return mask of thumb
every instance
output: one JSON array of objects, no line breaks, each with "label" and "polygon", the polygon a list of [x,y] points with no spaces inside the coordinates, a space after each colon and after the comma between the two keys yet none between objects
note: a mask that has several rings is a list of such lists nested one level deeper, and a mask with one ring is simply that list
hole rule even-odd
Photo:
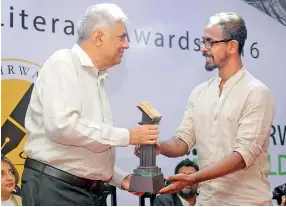
[{"label": "thumb", "polygon": [[183,174],[176,174],[178,175],[171,176],[166,179],[168,181],[178,181],[187,180],[187,175]]}]

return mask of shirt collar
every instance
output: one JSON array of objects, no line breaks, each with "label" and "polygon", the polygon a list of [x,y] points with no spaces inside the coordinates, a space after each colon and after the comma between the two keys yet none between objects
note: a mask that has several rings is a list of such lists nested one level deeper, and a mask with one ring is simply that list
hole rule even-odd
[{"label": "shirt collar", "polygon": [[86,67],[91,68],[95,71],[96,76],[100,78],[105,78],[109,75],[108,74],[106,70],[102,71],[103,70],[98,70],[94,65],[92,61],[85,51],[77,44],[75,44],[72,48],[72,52],[74,52],[78,57],[81,63],[81,65]]},{"label": "shirt collar", "polygon": [[87,67],[91,67],[95,68],[95,67],[90,58],[82,48],[77,44],[76,44],[72,47],[72,51],[77,54],[78,57],[82,65]]},{"label": "shirt collar", "polygon": [[177,194],[183,205],[184,206],[189,206],[188,200],[187,202],[185,199],[184,199],[178,194]]},{"label": "shirt collar", "polygon": [[[234,84],[244,75],[244,71],[245,73],[243,66],[240,70],[226,81],[224,87],[228,87],[233,85]],[[220,85],[221,80],[222,80],[220,76],[218,74],[217,79],[217,85]]]}]

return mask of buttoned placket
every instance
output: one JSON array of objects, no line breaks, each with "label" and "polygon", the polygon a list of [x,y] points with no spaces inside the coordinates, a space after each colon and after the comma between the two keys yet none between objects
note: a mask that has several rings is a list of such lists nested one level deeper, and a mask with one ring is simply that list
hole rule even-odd
[{"label": "buttoned placket", "polygon": [[[220,91],[219,86],[222,78],[218,77],[217,82],[216,99],[213,106],[214,106],[213,111],[213,119],[211,131],[211,143],[213,146],[215,145],[217,140],[214,138],[216,138],[216,134],[218,119],[221,108],[227,95],[231,90],[231,89],[243,76],[243,74],[242,74],[237,77],[238,78],[227,80],[222,89],[221,94]],[[215,192],[216,184],[215,180],[214,179],[211,183],[212,192]],[[212,152],[215,153],[215,152],[216,151]]]},{"label": "buttoned placket", "polygon": [[97,74],[97,84],[99,92],[100,104],[101,102],[102,119],[105,124],[108,124],[107,116],[108,110],[108,103],[106,103],[107,99],[106,93],[104,87],[104,80],[106,79],[107,75],[106,73],[102,74],[101,75],[101,71],[100,70]]},{"label": "buttoned placket", "polygon": [[219,76],[217,79],[216,101],[214,102],[213,115],[213,119],[211,133],[211,138],[214,139],[215,137],[217,126],[218,121],[217,120],[220,112],[221,106],[222,106],[227,95],[231,89],[243,76],[243,71],[238,71],[242,73],[237,75],[240,75],[237,77],[233,77],[227,81],[225,83],[222,89],[221,93],[220,94],[219,86],[221,82],[221,78]]}]

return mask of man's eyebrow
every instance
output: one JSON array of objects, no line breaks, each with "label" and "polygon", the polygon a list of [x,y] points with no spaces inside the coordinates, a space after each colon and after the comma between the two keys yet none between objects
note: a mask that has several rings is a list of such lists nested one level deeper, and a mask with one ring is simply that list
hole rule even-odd
[{"label": "man's eyebrow", "polygon": [[118,36],[121,37],[126,37],[127,35],[127,33],[125,32],[121,35]]},{"label": "man's eyebrow", "polygon": [[213,39],[209,37],[202,37],[202,39],[208,41],[212,41]]}]

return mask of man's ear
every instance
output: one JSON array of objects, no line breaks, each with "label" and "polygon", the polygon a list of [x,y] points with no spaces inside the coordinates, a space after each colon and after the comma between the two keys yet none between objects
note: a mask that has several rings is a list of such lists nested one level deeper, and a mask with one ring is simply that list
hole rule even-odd
[{"label": "man's ear", "polygon": [[237,40],[231,40],[229,43],[229,50],[231,54],[233,54],[237,51],[239,50],[239,44]]},{"label": "man's ear", "polygon": [[98,29],[97,29],[93,31],[92,34],[92,40],[95,45],[99,47],[103,44],[103,38],[104,34],[102,30]]}]

